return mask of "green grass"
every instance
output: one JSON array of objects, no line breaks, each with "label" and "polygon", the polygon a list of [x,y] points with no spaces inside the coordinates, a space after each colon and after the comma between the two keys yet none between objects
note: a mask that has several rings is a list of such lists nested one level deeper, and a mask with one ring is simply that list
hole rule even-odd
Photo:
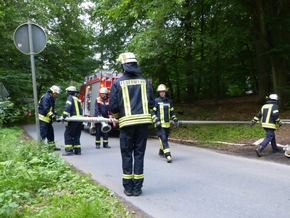
[{"label": "green grass", "polygon": [[[264,131],[259,124],[252,128],[247,124],[182,124],[179,129],[171,129],[170,137],[174,138],[192,140],[202,144],[209,144],[219,141],[234,143],[245,141],[254,141],[260,138],[264,137]],[[245,99],[243,98],[238,102],[232,103],[231,99],[222,103],[211,101],[204,105],[192,104],[193,105],[181,104],[175,106],[175,112],[179,120],[187,120],[210,121],[208,120],[216,121],[220,120],[227,121],[250,121],[255,114],[256,108],[253,113],[250,113],[251,109],[247,103],[245,103]]]},{"label": "green grass", "polygon": [[40,146],[32,141],[22,140],[23,136],[23,132],[18,128],[14,127],[12,128],[4,128],[0,129],[0,217],[46,217],[55,218],[104,217],[133,217],[132,212],[128,211],[126,206],[121,203],[112,191],[100,185],[96,184],[90,179],[90,175],[82,175],[75,171],[60,158],[58,154],[51,152],[44,146]]},{"label": "green grass", "polygon": [[237,142],[242,141],[245,139],[251,139],[264,137],[264,133],[263,129],[258,126],[251,128],[247,125],[237,124],[231,124],[227,125],[223,124],[210,124],[212,125],[204,124],[194,124],[190,125],[181,125],[179,129],[175,129],[171,131],[170,136],[174,138],[180,138],[196,141],[200,143],[206,143],[216,141],[233,142]]}]

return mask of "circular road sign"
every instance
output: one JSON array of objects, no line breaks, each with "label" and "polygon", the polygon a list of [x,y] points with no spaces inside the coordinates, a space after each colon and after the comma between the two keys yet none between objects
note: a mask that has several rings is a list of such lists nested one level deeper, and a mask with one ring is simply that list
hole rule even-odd
[{"label": "circular road sign", "polygon": [[[26,23],[21,25],[15,30],[14,35],[14,43],[17,49],[24,53],[28,55],[33,54],[37,54],[41,52],[45,47],[47,42],[46,35],[43,29],[39,26],[35,24],[31,23]],[[33,51],[30,51],[30,41],[32,42],[33,46]],[[29,25],[31,25],[31,35],[29,32]],[[31,41],[30,39],[31,36]]]}]

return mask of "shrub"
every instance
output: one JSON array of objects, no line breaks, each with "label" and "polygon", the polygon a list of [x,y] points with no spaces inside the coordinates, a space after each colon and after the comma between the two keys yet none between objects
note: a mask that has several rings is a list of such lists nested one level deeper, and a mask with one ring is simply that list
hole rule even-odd
[{"label": "shrub", "polygon": [[18,120],[21,116],[21,110],[16,108],[15,107],[13,102],[12,102],[8,99],[0,100],[0,127],[1,127],[8,124],[13,123]]}]

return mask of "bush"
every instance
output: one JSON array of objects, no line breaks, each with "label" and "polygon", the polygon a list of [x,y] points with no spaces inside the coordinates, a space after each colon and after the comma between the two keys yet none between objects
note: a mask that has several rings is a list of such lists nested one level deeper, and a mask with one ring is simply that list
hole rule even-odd
[{"label": "bush", "polygon": [[21,115],[20,109],[15,108],[14,103],[10,101],[7,99],[1,100],[0,98],[0,127],[1,127],[5,125],[13,123],[18,120],[20,119]]},{"label": "bush", "polygon": [[128,208],[121,203],[112,191],[100,185],[94,183],[91,179],[91,174],[81,175],[65,163],[64,159],[60,158],[59,154],[51,151],[45,146],[34,141],[26,140],[22,130],[16,127],[11,128],[0,128],[0,217],[6,218],[19,217],[47,217],[51,218],[68,217],[72,218],[85,217],[101,217],[120,218],[124,217],[129,218],[135,215],[126,209]]}]

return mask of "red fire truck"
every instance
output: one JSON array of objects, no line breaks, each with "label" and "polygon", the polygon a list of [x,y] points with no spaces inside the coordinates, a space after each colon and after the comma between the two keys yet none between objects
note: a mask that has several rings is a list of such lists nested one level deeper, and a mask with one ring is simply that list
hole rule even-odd
[{"label": "red fire truck", "polygon": [[[95,106],[95,99],[99,96],[99,92],[100,88],[105,87],[109,90],[110,90],[112,83],[116,80],[122,76],[122,74],[115,71],[105,70],[96,70],[95,72],[85,77],[83,84],[80,89],[80,95],[79,97],[82,102],[83,106],[83,112],[84,116],[90,117],[94,116]],[[88,122],[83,124],[85,127],[89,127],[89,130],[90,134],[95,134],[95,128],[94,123]]]}]

